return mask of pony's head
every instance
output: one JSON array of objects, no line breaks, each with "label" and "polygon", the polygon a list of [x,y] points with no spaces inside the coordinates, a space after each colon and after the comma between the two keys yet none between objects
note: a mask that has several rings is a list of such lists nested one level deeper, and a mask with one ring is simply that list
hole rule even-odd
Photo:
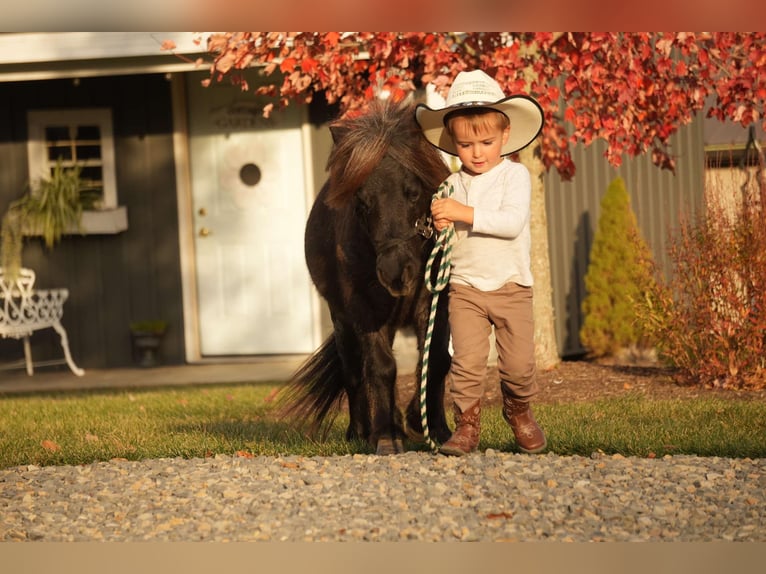
[{"label": "pony's head", "polygon": [[414,117],[414,107],[410,104],[375,101],[365,114],[337,121],[330,126],[334,144],[328,163],[330,190],[325,201],[329,207],[336,209],[352,209],[364,228],[376,254],[376,272],[380,282],[393,296],[404,296],[411,292],[422,275],[424,260],[424,244],[428,234],[424,230],[424,222],[430,215],[431,198],[441,182],[450,172],[436,149],[426,141]]}]

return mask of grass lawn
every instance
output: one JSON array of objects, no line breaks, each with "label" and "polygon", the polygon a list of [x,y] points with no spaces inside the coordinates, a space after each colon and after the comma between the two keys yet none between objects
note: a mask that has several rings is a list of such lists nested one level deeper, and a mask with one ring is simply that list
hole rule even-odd
[{"label": "grass lawn", "polygon": [[[310,457],[374,452],[367,444],[343,440],[347,418],[341,415],[326,441],[314,441],[274,416],[274,397],[282,383],[263,383],[163,388],[147,390],[112,391],[0,396],[0,466],[83,464],[115,458],[205,457],[220,454],[245,456],[298,454]],[[766,457],[766,402],[716,398],[651,400],[635,394],[617,398],[567,404],[540,404],[535,407],[536,417],[548,435],[549,451],[562,455],[589,455],[596,451],[643,457],[670,454],[762,458]],[[513,452],[512,435],[497,406],[483,409],[481,447]],[[412,450],[428,450],[424,444],[408,444]]]}]

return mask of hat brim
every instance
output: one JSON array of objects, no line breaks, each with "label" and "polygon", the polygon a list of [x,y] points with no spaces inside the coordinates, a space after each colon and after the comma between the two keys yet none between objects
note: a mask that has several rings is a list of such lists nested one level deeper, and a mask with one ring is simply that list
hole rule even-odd
[{"label": "hat brim", "polygon": [[432,109],[424,104],[419,104],[415,111],[416,120],[420,126],[427,140],[442,151],[452,155],[458,155],[457,148],[445,128],[444,121],[446,116],[452,112],[472,108],[492,109],[503,113],[510,119],[511,127],[508,141],[500,151],[503,156],[517,152],[526,147],[540,135],[543,124],[543,112],[541,107],[535,99],[525,95],[516,95],[491,103],[460,104],[438,109]]}]

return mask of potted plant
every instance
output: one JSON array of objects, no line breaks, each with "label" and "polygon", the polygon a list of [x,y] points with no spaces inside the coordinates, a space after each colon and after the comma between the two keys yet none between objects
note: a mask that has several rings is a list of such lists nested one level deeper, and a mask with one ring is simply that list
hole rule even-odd
[{"label": "potted plant", "polygon": [[0,255],[0,263],[10,277],[16,276],[21,266],[23,239],[24,235],[42,235],[46,248],[51,249],[59,240],[64,233],[80,229],[83,210],[92,207],[96,197],[87,183],[80,175],[82,169],[78,166],[65,168],[60,159],[56,164],[50,177],[41,179],[29,187],[24,195],[11,203],[2,220]]},{"label": "potted plant", "polygon": [[129,324],[131,335],[134,360],[139,366],[146,367],[155,366],[158,362],[160,342],[167,329],[167,322],[162,320],[143,320],[132,322]]}]

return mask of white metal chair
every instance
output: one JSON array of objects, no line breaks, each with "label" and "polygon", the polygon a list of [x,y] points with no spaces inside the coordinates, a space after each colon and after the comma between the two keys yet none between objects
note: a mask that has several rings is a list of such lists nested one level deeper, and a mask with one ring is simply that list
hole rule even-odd
[{"label": "white metal chair", "polygon": [[[71,356],[66,332],[60,321],[63,314],[63,306],[69,294],[66,288],[40,290],[34,289],[35,273],[32,269],[22,268],[16,278],[11,280],[0,266],[0,337],[7,338],[23,339],[26,368],[27,374],[31,376],[34,372],[34,365],[31,354],[30,337],[34,331],[51,327],[59,334],[66,364],[75,375],[82,376],[85,372],[75,364]],[[63,362],[59,360],[37,364],[59,364]]]}]

